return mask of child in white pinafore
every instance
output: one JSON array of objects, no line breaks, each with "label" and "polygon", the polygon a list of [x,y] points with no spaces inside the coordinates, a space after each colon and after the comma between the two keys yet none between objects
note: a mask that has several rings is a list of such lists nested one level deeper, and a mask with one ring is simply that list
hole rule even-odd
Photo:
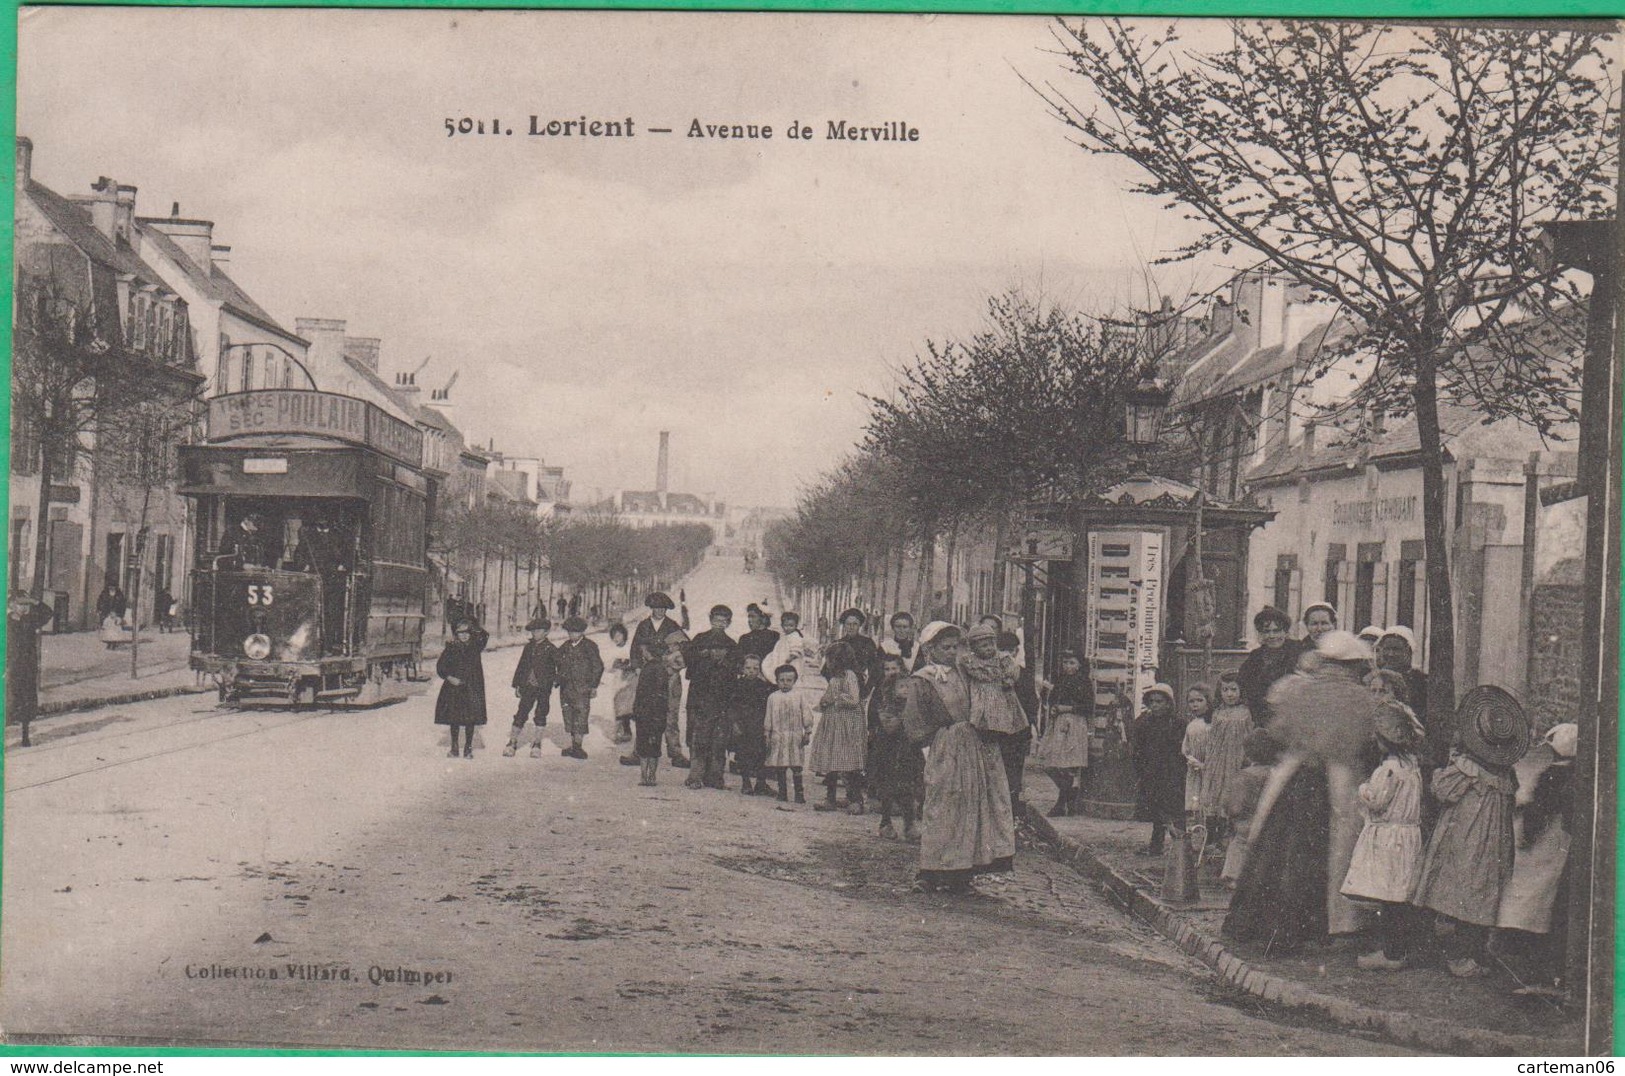
[{"label": "child in white pinafore", "polygon": [[1420,872],[1423,850],[1421,826],[1423,780],[1415,749],[1423,741],[1423,727],[1401,697],[1407,687],[1401,675],[1380,669],[1367,678],[1377,704],[1375,719],[1378,743],[1386,756],[1358,791],[1365,822],[1340,891],[1345,896],[1379,905],[1378,931],[1383,947],[1358,957],[1357,965],[1364,970],[1399,970],[1406,967],[1422,918],[1410,903]]},{"label": "child in white pinafore", "polygon": [[777,781],[777,799],[782,802],[789,800],[788,779],[793,778],[795,803],[805,803],[803,776],[807,745],[810,741],[814,724],[813,712],[806,693],[795,690],[798,676],[795,666],[786,662],[775,669],[775,679],[778,689],[768,697],[764,729],[766,745],[765,769],[776,773]]}]

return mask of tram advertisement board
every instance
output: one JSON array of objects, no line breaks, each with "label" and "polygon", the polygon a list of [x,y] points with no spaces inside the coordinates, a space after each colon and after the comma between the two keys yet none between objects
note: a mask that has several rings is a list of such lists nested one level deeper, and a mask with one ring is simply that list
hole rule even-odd
[{"label": "tram advertisement board", "polygon": [[211,441],[253,434],[306,434],[340,439],[371,447],[392,457],[414,465],[421,465],[422,433],[413,426],[394,417],[369,402],[357,398],[313,390],[269,389],[217,396],[209,401],[208,436]]}]

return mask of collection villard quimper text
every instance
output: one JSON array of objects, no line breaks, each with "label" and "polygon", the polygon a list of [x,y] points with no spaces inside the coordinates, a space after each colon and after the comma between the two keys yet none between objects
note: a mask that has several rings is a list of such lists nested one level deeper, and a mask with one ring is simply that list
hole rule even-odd
[{"label": "collection villard quimper text", "polygon": [[[639,126],[631,116],[614,120],[590,119],[586,116],[569,119],[552,119],[532,114],[528,118],[528,127],[517,128],[500,118],[448,117],[443,120],[447,137],[478,135],[511,136],[518,133],[534,137],[565,138],[604,138],[627,139],[643,135],[667,136],[678,135],[693,139],[766,141],[782,136],[792,140],[817,141],[818,132],[813,126],[794,120],[782,127],[759,123],[713,123],[694,118],[686,128]],[[885,121],[873,124],[859,124],[849,120],[823,121],[822,140],[849,142],[919,142],[920,131],[905,121]]]}]

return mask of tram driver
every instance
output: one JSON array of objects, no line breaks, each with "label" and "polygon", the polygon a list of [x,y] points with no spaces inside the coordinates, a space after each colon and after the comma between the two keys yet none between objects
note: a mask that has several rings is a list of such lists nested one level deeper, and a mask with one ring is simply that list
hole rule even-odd
[{"label": "tram driver", "polygon": [[270,557],[268,541],[262,531],[263,519],[259,513],[251,512],[244,515],[235,527],[229,528],[220,545],[219,558],[236,558],[243,567],[269,567],[274,563]]}]

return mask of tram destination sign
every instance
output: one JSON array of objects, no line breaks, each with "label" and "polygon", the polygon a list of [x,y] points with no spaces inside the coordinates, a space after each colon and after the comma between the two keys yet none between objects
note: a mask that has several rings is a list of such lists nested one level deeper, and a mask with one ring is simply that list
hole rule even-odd
[{"label": "tram destination sign", "polygon": [[302,434],[333,438],[367,446],[414,466],[422,466],[422,433],[417,428],[390,415],[369,401],[316,390],[272,389],[222,395],[209,400],[208,439],[214,441],[259,434]]}]

